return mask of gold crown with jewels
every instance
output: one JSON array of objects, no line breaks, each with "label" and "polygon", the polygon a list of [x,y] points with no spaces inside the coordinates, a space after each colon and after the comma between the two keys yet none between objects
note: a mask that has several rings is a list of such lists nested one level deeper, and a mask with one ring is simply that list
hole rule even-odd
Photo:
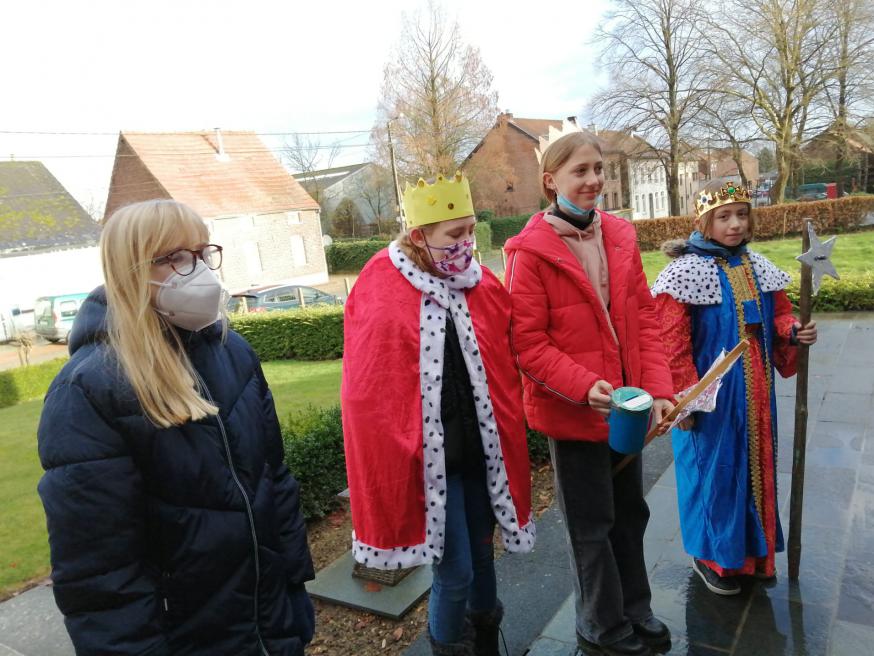
[{"label": "gold crown with jewels", "polygon": [[442,175],[438,175],[434,183],[430,184],[420,178],[414,187],[407,182],[403,197],[403,204],[407,227],[412,228],[463,217],[475,215],[468,178],[459,171],[451,178],[447,179]]},{"label": "gold crown with jewels", "polygon": [[751,199],[748,189],[730,182],[724,185],[717,191],[713,193],[709,193],[704,191],[700,192],[699,196],[695,204],[697,216],[700,217],[706,212],[731,203],[740,202],[751,204]]}]

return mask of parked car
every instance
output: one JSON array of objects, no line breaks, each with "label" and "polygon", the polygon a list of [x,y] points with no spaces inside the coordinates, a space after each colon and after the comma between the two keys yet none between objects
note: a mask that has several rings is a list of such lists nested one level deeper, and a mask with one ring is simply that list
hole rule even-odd
[{"label": "parked car", "polygon": [[239,312],[244,299],[247,312],[260,312],[300,308],[300,295],[302,295],[305,306],[342,304],[342,299],[337,296],[311,287],[294,285],[286,286],[273,286],[249,289],[232,295],[228,304],[228,312]]},{"label": "parked car", "polygon": [[81,305],[87,297],[87,293],[39,297],[36,301],[34,311],[34,329],[37,335],[41,336],[51,342],[66,341],[68,337],[75,318]]}]

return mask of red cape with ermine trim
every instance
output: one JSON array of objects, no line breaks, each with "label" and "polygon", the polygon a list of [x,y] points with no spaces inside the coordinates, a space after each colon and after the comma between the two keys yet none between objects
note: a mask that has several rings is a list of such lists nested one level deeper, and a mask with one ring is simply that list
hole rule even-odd
[{"label": "red cape with ermine trim", "polygon": [[[384,250],[374,256],[362,271],[345,306],[343,377],[341,391],[346,459],[357,560],[365,561],[363,550],[402,550],[385,567],[432,562],[442,556],[442,539],[437,550],[429,549],[429,527],[442,534],[443,526],[426,527],[429,488],[446,484],[434,479],[423,455],[423,396],[425,381],[420,375],[420,348],[423,316],[423,293],[408,282]],[[517,533],[525,533],[533,543],[533,525],[531,521],[530,474],[522,403],[521,382],[509,346],[510,299],[505,289],[494,275],[484,268],[482,282],[463,292],[473,323],[500,443],[500,457],[491,459],[494,465],[505,468],[509,494],[499,499],[490,488],[494,507],[505,498],[511,500],[496,513],[508,551],[525,551],[526,540],[519,541]],[[382,567],[382,555],[367,565]]]}]

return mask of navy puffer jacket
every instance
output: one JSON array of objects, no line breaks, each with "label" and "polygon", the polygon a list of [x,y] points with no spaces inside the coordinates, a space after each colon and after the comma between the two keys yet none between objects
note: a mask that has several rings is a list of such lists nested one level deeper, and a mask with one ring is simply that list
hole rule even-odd
[{"label": "navy puffer jacket", "polygon": [[283,463],[282,441],[272,398],[254,351],[232,330],[223,342],[219,323],[197,333],[180,332],[191,361],[220,409],[220,416],[167,429],[156,428],[144,415],[105,338],[106,299],[100,287],[83,303],[70,337],[71,358],[49,388],[39,427],[39,455],[46,471],[38,486],[48,520],[55,598],[79,656],[149,655],[198,656],[298,656],[314,632],[314,614],[303,583],[315,577],[299,502],[299,486]]}]

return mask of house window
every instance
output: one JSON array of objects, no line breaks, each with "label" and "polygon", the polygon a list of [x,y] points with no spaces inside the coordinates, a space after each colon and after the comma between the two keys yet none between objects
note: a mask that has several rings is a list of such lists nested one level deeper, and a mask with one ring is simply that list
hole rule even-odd
[{"label": "house window", "polygon": [[286,212],[287,222],[288,225],[294,225],[301,224],[301,217],[299,211]]},{"label": "house window", "polygon": [[693,172],[692,175],[692,180],[697,182],[698,176],[697,172]]},{"label": "house window", "polygon": [[291,235],[291,253],[295,268],[296,267],[301,267],[307,264],[306,252],[303,237],[299,235]]},{"label": "house window", "polygon": [[635,195],[635,210],[640,213],[640,204],[639,195]]},{"label": "house window", "polygon": [[618,194],[617,192],[613,192],[613,208],[619,208],[619,203]]}]

